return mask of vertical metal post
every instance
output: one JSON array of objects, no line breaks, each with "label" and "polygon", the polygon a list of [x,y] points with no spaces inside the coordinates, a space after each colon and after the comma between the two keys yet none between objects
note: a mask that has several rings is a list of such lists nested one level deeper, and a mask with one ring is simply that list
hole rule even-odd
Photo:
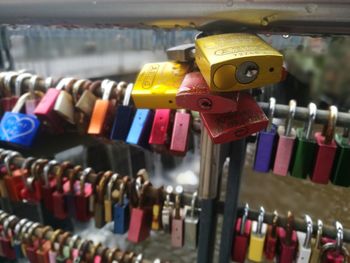
[{"label": "vertical metal post", "polygon": [[226,157],[228,148],[227,145],[221,145],[213,144],[205,128],[203,126],[201,137],[200,165],[199,188],[198,194],[201,206],[199,234],[197,263],[209,263],[213,262],[213,258],[214,252],[216,231],[217,215],[216,206],[218,194],[218,188],[220,184],[220,176],[221,178],[223,164]]},{"label": "vertical metal post", "polygon": [[230,148],[230,159],[228,175],[227,182],[226,195],[226,199],[224,209],[224,215],[221,236],[220,248],[219,263],[226,263],[230,262],[230,260],[232,245],[234,229],[235,224],[237,215],[238,201],[240,185],[240,180],[243,168],[245,156],[246,143],[244,139],[232,142]]}]

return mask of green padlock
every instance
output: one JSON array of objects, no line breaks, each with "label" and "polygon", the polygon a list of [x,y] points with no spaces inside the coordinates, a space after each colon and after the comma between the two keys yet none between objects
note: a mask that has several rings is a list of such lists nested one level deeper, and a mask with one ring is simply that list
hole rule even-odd
[{"label": "green padlock", "polygon": [[297,141],[294,159],[294,163],[293,163],[291,175],[294,177],[305,179],[308,175],[312,173],[312,171],[314,160],[316,148],[316,143],[313,134],[313,126],[316,116],[317,108],[315,104],[311,102],[308,106],[309,110],[309,117],[307,123],[305,123],[305,127],[297,129]]},{"label": "green padlock", "polygon": [[333,165],[331,181],[334,185],[337,185],[346,187],[350,186],[350,167],[349,163],[350,159],[350,147],[349,134],[349,130],[350,129],[346,128],[343,134],[336,134],[335,136],[335,140],[337,145],[337,149],[335,159],[334,165]]}]

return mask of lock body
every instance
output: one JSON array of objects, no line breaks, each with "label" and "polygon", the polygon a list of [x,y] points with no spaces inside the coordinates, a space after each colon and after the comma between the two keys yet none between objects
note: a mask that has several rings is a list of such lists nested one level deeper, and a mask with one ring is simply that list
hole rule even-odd
[{"label": "lock body", "polygon": [[87,116],[91,116],[93,111],[94,106],[97,99],[97,98],[91,91],[86,89],[82,94],[77,102],[76,101],[75,107],[85,114]]},{"label": "lock body", "polygon": [[261,262],[263,258],[263,252],[266,234],[267,228],[267,226],[264,222],[262,225],[262,229],[260,234],[256,233],[257,229],[258,223],[257,221],[253,221],[252,224],[252,228],[250,238],[250,244],[248,254],[248,259],[255,262]]},{"label": "lock body", "polygon": [[75,124],[74,113],[74,109],[73,98],[71,94],[64,90],[61,90],[55,102],[54,108],[53,110],[61,117],[65,120],[72,124]]},{"label": "lock body", "polygon": [[12,244],[11,240],[7,237],[2,236],[1,238],[0,236],[0,242],[4,256],[8,259],[13,260],[17,259],[16,258],[16,253],[12,245]]},{"label": "lock body", "polygon": [[309,263],[311,254],[311,248],[305,248],[303,244],[306,237],[306,233],[297,231],[298,245],[298,251],[297,255],[296,260],[297,263]]},{"label": "lock body", "polygon": [[92,187],[90,183],[85,183],[85,188],[82,194],[82,189],[80,189],[75,196],[76,219],[79,221],[83,222],[88,221],[91,217],[91,215],[89,209],[89,199],[92,194]]},{"label": "lock body", "polygon": [[113,210],[114,208],[114,233],[119,234],[124,234],[128,231],[129,227],[130,216],[129,203],[127,199],[125,197],[124,200],[123,204],[115,204]]},{"label": "lock body", "polygon": [[171,239],[171,243],[172,247],[179,248],[183,246],[184,236],[184,220],[181,218],[173,218],[172,221],[172,228]]},{"label": "lock body", "polygon": [[172,132],[170,147],[170,151],[174,154],[179,155],[185,155],[187,151],[188,141],[188,137],[190,125],[191,117],[189,113],[183,112],[176,112],[175,114],[173,127]]},{"label": "lock body", "polygon": [[3,112],[11,111],[17,102],[18,101],[18,97],[16,96],[12,96],[10,97],[5,97],[0,99],[0,101],[1,107]]},{"label": "lock body", "polygon": [[34,140],[39,132],[40,122],[34,115],[30,115],[19,113],[10,112],[6,112],[1,120],[0,125],[1,129],[0,130],[0,140],[4,141],[21,146],[25,147],[29,147],[33,144]]},{"label": "lock body", "polygon": [[217,144],[220,144],[241,139],[266,128],[268,124],[268,119],[264,113],[253,98],[253,97],[246,93],[241,93],[238,106],[238,110],[235,112],[216,114],[200,113],[201,118],[213,142]]},{"label": "lock body", "polygon": [[108,114],[110,109],[111,109],[111,104],[109,100],[105,100],[100,99],[96,100],[92,115],[88,129],[88,134],[99,135],[103,135],[106,131],[107,119],[109,118]]},{"label": "lock body", "polygon": [[148,109],[165,108],[174,109],[178,108],[175,100],[177,91],[180,86],[185,75],[189,69],[188,65],[184,63],[170,62],[162,62],[160,63],[151,63],[144,65],[137,78],[132,92],[132,97],[136,107],[139,108],[150,108]]},{"label": "lock body", "polygon": [[294,161],[291,174],[294,177],[305,179],[309,175],[313,172],[312,171],[314,160],[316,148],[316,143],[314,139],[310,139],[310,140],[303,138],[303,129],[297,129],[297,135],[295,155]]},{"label": "lock body", "polygon": [[134,109],[128,106],[120,105],[118,105],[115,117],[111,134],[111,139],[113,140],[117,140],[126,141],[126,139],[128,135],[130,127],[132,123],[135,112]]},{"label": "lock body", "polygon": [[232,254],[232,261],[238,262],[240,263],[244,263],[247,253],[249,240],[249,236],[251,231],[252,222],[251,220],[247,220],[244,227],[244,232],[242,236],[240,233],[240,229],[242,218],[238,218],[236,222],[236,227],[235,229],[236,233],[234,239],[231,256]]},{"label": "lock body", "polygon": [[335,158],[337,147],[337,146],[334,140],[329,144],[324,144],[324,137],[321,133],[317,132],[316,134],[315,132],[315,138],[317,143],[317,147],[315,161],[312,175],[311,180],[316,183],[323,184],[327,184],[330,178],[333,164]]},{"label": "lock body", "polygon": [[179,107],[195,111],[211,113],[219,113],[232,112],[237,110],[238,98],[238,93],[217,94],[218,93],[211,92],[205,80],[200,72],[190,72],[192,73],[187,73],[177,93],[176,98],[176,103]]},{"label": "lock body", "polygon": [[186,247],[189,247],[194,249],[197,248],[198,242],[199,221],[199,213],[196,209],[194,212],[194,216],[192,218],[191,211],[187,210],[185,218],[185,225],[184,238],[184,242]]},{"label": "lock body", "polygon": [[96,201],[95,204],[94,215],[95,223],[95,227],[97,228],[101,228],[105,225],[104,208],[104,204],[102,202],[98,201]]},{"label": "lock body", "polygon": [[265,246],[264,251],[265,257],[266,259],[271,261],[274,260],[275,256],[276,256],[277,242],[277,235],[275,236],[272,235],[272,227],[274,227],[270,225],[268,228],[267,233]]},{"label": "lock body", "polygon": [[26,114],[29,114],[33,115],[35,110],[35,109],[40,102],[41,100],[41,98],[30,98],[25,101],[25,110]]},{"label": "lock body", "polygon": [[289,244],[286,241],[286,230],[278,226],[277,231],[279,242],[279,253],[278,257],[277,262],[282,263],[290,263],[294,262],[296,255],[297,240],[297,236],[296,231],[293,230],[291,241]]},{"label": "lock body", "polygon": [[3,178],[6,188],[7,188],[8,196],[12,202],[17,202],[21,201],[21,192],[24,187],[23,177],[23,173],[21,169],[17,169],[13,171],[12,172],[12,176],[7,175]]},{"label": "lock body", "polygon": [[285,176],[288,174],[289,168],[290,163],[292,158],[295,140],[295,134],[292,133],[290,136],[286,136],[282,134],[284,134],[284,127],[279,127],[278,132],[280,134],[279,137],[276,153],[273,170],[273,173],[278,175]]},{"label": "lock body", "polygon": [[273,161],[274,155],[275,146],[277,139],[277,129],[275,125],[272,125],[272,127],[270,131],[263,131],[259,132],[257,141],[257,145],[254,164],[254,170],[260,172],[268,172],[270,169]]},{"label": "lock body", "polygon": [[173,210],[173,208],[169,206],[170,207],[163,207],[162,212],[162,225],[164,232],[169,233],[171,233],[171,229],[172,223],[171,225]]},{"label": "lock body", "polygon": [[171,110],[169,109],[157,109],[155,112],[151,132],[149,138],[149,144],[164,146],[166,145],[169,138],[168,132],[169,130],[170,124]]},{"label": "lock body", "polygon": [[333,184],[342,186],[346,187],[350,186],[350,179],[348,175],[350,174],[350,167],[348,161],[349,159],[350,161],[350,146],[348,142],[350,138],[343,138],[340,134],[336,134],[335,136],[335,140],[337,145],[337,149],[336,153],[335,162],[333,166],[332,175],[332,179],[331,179]]},{"label": "lock body", "polygon": [[[196,39],[196,50],[195,59],[199,68],[210,88],[213,91],[227,92],[228,91],[236,91],[264,86],[265,85],[279,82],[282,77],[282,72],[283,56],[260,38],[254,35],[238,33],[228,34],[215,35]],[[251,76],[245,73],[251,69],[256,70],[258,74]]]},{"label": "lock body", "polygon": [[55,191],[53,194],[52,198],[54,206],[53,209],[53,213],[55,217],[59,219],[63,219],[67,218],[68,214],[67,213],[65,201],[63,192]]},{"label": "lock body", "polygon": [[152,217],[152,213],[149,209],[133,208],[132,207],[131,213],[130,226],[128,234],[128,239],[129,241],[134,243],[138,243],[144,240],[149,237],[150,233]]},{"label": "lock body", "polygon": [[56,188],[56,179],[53,179],[49,180],[49,185],[45,186],[47,185],[42,184],[41,187],[43,204],[46,209],[52,213],[53,213],[54,206],[53,199],[53,194]]},{"label": "lock body", "polygon": [[153,213],[151,229],[156,231],[160,229],[160,210],[161,208],[159,204],[154,204],[152,209]]},{"label": "lock body", "polygon": [[154,114],[152,110],[146,109],[138,109],[136,112],[135,116],[127,137],[126,142],[130,144],[138,145],[145,148],[149,148],[148,139],[149,141],[149,136],[151,131]]}]

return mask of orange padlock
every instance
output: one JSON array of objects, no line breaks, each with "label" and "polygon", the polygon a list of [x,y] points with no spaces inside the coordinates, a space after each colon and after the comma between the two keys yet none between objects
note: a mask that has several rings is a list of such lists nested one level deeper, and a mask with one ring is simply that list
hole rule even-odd
[{"label": "orange padlock", "polygon": [[96,100],[93,110],[88,130],[88,134],[97,135],[103,135],[106,131],[108,125],[107,120],[109,119],[108,115],[111,111],[111,109],[113,106],[111,100],[110,102],[110,97],[114,87],[115,87],[115,82],[108,80],[104,80],[101,85],[102,91],[103,89],[103,94],[102,99],[100,99]]}]

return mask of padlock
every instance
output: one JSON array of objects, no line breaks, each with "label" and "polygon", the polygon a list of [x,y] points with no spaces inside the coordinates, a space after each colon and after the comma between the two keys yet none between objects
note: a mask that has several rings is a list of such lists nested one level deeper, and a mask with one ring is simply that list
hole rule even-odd
[{"label": "padlock", "polygon": [[297,235],[299,248],[298,251],[297,256],[296,263],[309,263],[311,254],[311,241],[313,233],[313,225],[310,216],[306,215],[305,214],[306,228],[306,233],[304,232],[297,231]]},{"label": "padlock", "polygon": [[92,168],[85,168],[82,172],[79,178],[79,186],[78,190],[75,191],[75,205],[76,211],[75,215],[77,220],[83,222],[88,221],[91,217],[91,215],[89,211],[89,201],[90,197],[92,194],[92,188],[91,184],[87,182],[87,177],[93,172]]},{"label": "padlock", "polygon": [[189,44],[183,44],[173,47],[167,49],[166,51],[168,59],[168,60],[180,62],[190,62],[194,60],[195,49],[195,45],[191,43]]},{"label": "padlock", "polygon": [[17,102],[18,98],[18,96],[12,96],[11,85],[12,79],[17,77],[19,75],[18,72],[4,72],[3,83],[4,88],[3,89],[4,97],[1,98],[1,105],[3,112],[10,111],[11,111],[14,106]]},{"label": "padlock", "polygon": [[161,213],[161,207],[163,191],[163,187],[161,187],[157,189],[157,193],[155,201],[152,208],[152,222],[151,229],[155,231],[157,231],[161,229],[161,217],[160,219]]},{"label": "padlock", "polygon": [[33,75],[30,79],[28,88],[30,96],[29,97],[25,102],[25,113],[28,114],[34,115],[34,113],[36,106],[37,106],[44,95],[42,92],[34,90],[36,89],[37,82],[41,80],[41,79],[39,76],[35,75]]},{"label": "padlock", "polygon": [[233,261],[241,263],[244,263],[246,258],[248,248],[249,238],[249,237],[251,233],[251,229],[252,221],[248,219],[249,208],[248,204],[246,204],[244,209],[244,213],[242,217],[237,219],[235,229],[235,234],[233,242],[231,257]]},{"label": "padlock", "polygon": [[243,33],[230,33],[228,34],[214,35],[196,39],[195,44],[196,48],[195,61],[209,86],[212,91],[224,92],[255,88],[279,82],[282,76],[283,55],[273,48],[259,37],[255,35]]},{"label": "padlock", "polygon": [[68,258],[63,252],[65,245],[65,244],[67,240],[70,236],[70,234],[69,232],[65,232],[65,233],[61,235],[59,245],[57,250],[56,259],[56,263],[67,263],[65,262],[69,259]]},{"label": "padlock", "polygon": [[21,157],[21,155],[17,152],[11,152],[10,154],[6,156],[4,160],[5,166],[7,170],[7,174],[3,178],[7,191],[8,196],[11,201],[16,202],[21,201],[21,192],[24,187],[23,178],[23,173],[21,169],[12,170],[12,160],[17,157]]},{"label": "padlock", "polygon": [[60,85],[56,88],[61,90],[55,102],[53,109],[53,111],[57,113],[63,119],[71,124],[75,124],[74,104],[73,97],[69,92],[69,90],[76,80],[72,78],[68,78],[64,84],[60,86]]},{"label": "padlock", "polygon": [[[79,98],[78,99],[76,95],[76,100],[75,107],[80,111],[86,116],[90,117],[92,114],[94,107],[95,103],[98,98],[95,94],[96,90],[100,87],[101,83],[101,81],[95,81],[97,82],[88,83],[90,84],[83,92]],[[78,81],[74,84],[73,89],[73,94],[77,94],[80,87]],[[81,80],[84,82],[80,84],[85,85],[86,80]]]},{"label": "padlock", "polygon": [[321,184],[327,184],[329,180],[331,175],[332,167],[336,154],[337,146],[334,140],[335,125],[336,125],[338,111],[336,106],[331,106],[329,110],[330,111],[329,120],[327,126],[325,126],[323,135],[319,132],[315,133],[315,138],[317,143],[317,147],[315,161],[312,175],[311,177],[311,181]]},{"label": "padlock", "polygon": [[26,247],[27,245],[25,241],[25,235],[30,227],[35,223],[28,220],[23,226],[20,231],[18,237],[19,235],[18,239],[20,242],[20,247],[21,253],[24,257],[28,256],[26,254]]},{"label": "padlock", "polygon": [[170,62],[162,62],[160,63],[149,63],[144,65],[135,82],[132,93],[132,97],[135,104],[136,108],[142,108],[155,109],[159,108],[166,109],[177,109],[176,101],[175,100],[177,91],[185,75],[189,69],[189,65],[184,63]]},{"label": "padlock", "polygon": [[151,131],[148,142],[156,152],[162,152],[166,151],[167,148],[170,140],[169,136],[171,117],[171,110],[169,109],[156,109],[155,112]]},{"label": "padlock", "polygon": [[187,73],[176,95],[176,103],[178,107],[184,108],[188,110],[210,113],[220,113],[233,112],[237,110],[237,106],[239,97],[239,93],[235,92],[225,93],[219,93],[211,92],[205,80],[200,72],[191,72]]},{"label": "padlock", "polygon": [[113,174],[109,181],[107,185],[106,192],[104,200],[104,209],[105,213],[104,214],[105,218],[105,222],[108,223],[112,221],[113,219],[113,209],[112,192],[114,188],[116,182],[118,178],[118,174]]},{"label": "padlock", "polygon": [[136,189],[138,193],[139,199],[138,203],[138,207],[133,207],[131,210],[130,222],[128,234],[128,240],[133,243],[139,243],[149,237],[150,233],[152,218],[152,213],[151,208],[146,206],[145,201],[145,195],[148,188],[151,184],[147,181],[142,185],[140,176],[136,180]]},{"label": "padlock", "polygon": [[316,149],[316,142],[313,135],[313,127],[314,121],[316,117],[317,109],[316,105],[313,103],[309,103],[308,107],[309,109],[309,116],[308,121],[305,125],[304,129],[301,128],[297,129],[296,136],[296,146],[294,161],[292,168],[291,175],[294,177],[305,179],[309,175],[312,173],[312,166],[314,162],[315,153]]},{"label": "padlock", "polygon": [[104,80],[101,85],[103,91],[103,95],[102,99],[98,99],[95,103],[87,133],[94,135],[103,135],[107,133],[110,127],[111,121],[112,116],[111,116],[113,108],[113,104],[110,100],[111,95],[116,83],[112,81],[108,80]]},{"label": "padlock", "polygon": [[274,216],[273,218],[272,225],[269,225],[267,230],[265,246],[264,250],[265,258],[270,261],[273,261],[276,255],[277,243],[277,231],[278,219],[278,215],[277,211],[274,211]]},{"label": "padlock", "polygon": [[58,168],[55,173],[56,181],[56,189],[53,194],[52,196],[53,208],[53,214],[56,218],[60,219],[64,219],[67,218],[68,214],[66,204],[64,198],[64,191],[63,186],[64,182],[63,179],[63,175],[66,169],[70,167],[70,163],[66,162],[58,166]]},{"label": "padlock", "polygon": [[261,262],[263,258],[263,252],[265,240],[266,236],[267,226],[264,222],[264,217],[265,211],[263,207],[260,207],[258,221],[252,221],[252,224],[250,238],[250,244],[248,252],[248,259],[255,262]]},{"label": "padlock", "polygon": [[191,115],[185,110],[178,110],[175,114],[172,132],[171,139],[171,141],[169,149],[172,154],[183,156],[186,154],[188,145],[188,140],[189,130],[191,122]]},{"label": "padlock", "polygon": [[101,228],[106,224],[105,220],[104,201],[104,194],[105,194],[108,183],[113,174],[111,171],[106,171],[103,175],[99,182],[98,181],[98,186],[96,187],[95,200],[95,209],[94,213],[95,225],[96,228]]},{"label": "padlock", "polygon": [[166,199],[165,199],[162,211],[162,225],[164,232],[169,233],[171,233],[172,219],[174,204],[174,203],[170,201],[170,195],[171,195],[173,191],[173,187],[169,185],[169,186],[166,187]]},{"label": "padlock", "polygon": [[68,252],[67,256],[71,259],[69,259],[71,263],[74,263],[74,261],[78,256],[79,252],[77,248],[74,247],[76,247],[78,242],[80,242],[81,239],[80,238],[78,235],[73,235],[70,240],[68,246],[68,250],[65,250]]},{"label": "padlock", "polygon": [[293,121],[296,109],[296,100],[290,100],[289,105],[289,114],[286,120],[285,127],[279,126],[278,129],[279,138],[276,152],[274,164],[273,169],[273,173],[278,175],[285,176],[288,174],[290,164],[292,157],[295,141],[296,136],[293,127]]},{"label": "padlock", "polygon": [[56,263],[56,258],[58,253],[57,249],[56,242],[58,238],[63,232],[63,230],[59,229],[58,229],[54,231],[50,238],[51,245],[51,249],[50,249],[48,254],[49,258],[49,262],[52,263]]},{"label": "padlock", "polygon": [[43,176],[44,182],[41,186],[41,188],[43,199],[43,204],[46,209],[52,213],[53,211],[54,204],[53,203],[53,192],[55,191],[56,187],[56,178],[50,178],[51,172],[53,168],[59,164],[56,160],[52,160],[44,167]]},{"label": "padlock", "polygon": [[288,212],[287,223],[286,227],[284,230],[281,226],[277,229],[279,244],[279,249],[278,258],[277,262],[282,263],[293,263],[296,255],[297,241],[297,237],[296,232],[294,229],[294,218],[291,212],[290,211]]},{"label": "padlock", "polygon": [[9,226],[14,219],[16,219],[16,216],[13,215],[6,218],[3,224],[2,236],[0,236],[0,242],[4,256],[5,257],[10,260],[15,260],[16,258],[16,253],[13,246],[12,245],[12,231],[13,230],[9,229]]},{"label": "padlock", "polygon": [[149,149],[149,145],[148,142],[154,116],[154,112],[152,110],[146,109],[138,109],[136,112],[126,140],[127,143],[137,145],[144,148]]},{"label": "padlock", "polygon": [[0,140],[24,147],[30,147],[33,143],[39,131],[40,121],[33,115],[24,114],[19,112],[27,99],[28,99],[31,94],[27,93],[22,95],[14,107],[14,110],[10,112],[6,112],[0,122]]},{"label": "padlock", "polygon": [[34,240],[33,235],[34,231],[41,225],[38,223],[34,223],[29,229],[27,233],[25,235],[25,239],[27,243],[25,248],[26,254],[27,259],[32,263],[38,263],[37,259],[36,252],[39,246],[37,240]]},{"label": "padlock", "polygon": [[186,211],[185,218],[185,229],[184,240],[185,246],[191,248],[196,249],[198,244],[199,223],[199,215],[200,211],[196,207],[196,202],[198,193],[194,192],[192,196],[191,205],[190,209]]},{"label": "padlock", "polygon": [[322,244],[323,225],[323,221],[319,220],[317,222],[317,231],[316,238],[314,241],[312,245],[311,250],[310,263],[316,263],[320,262],[320,255]]},{"label": "padlock", "polygon": [[348,250],[347,249],[343,244],[343,236],[344,236],[342,224],[336,220],[335,225],[337,232],[336,242],[329,242],[322,246],[320,253],[320,261],[318,262],[327,262],[332,263],[347,262],[348,259],[350,255]]},{"label": "padlock", "polygon": [[123,181],[120,185],[120,197],[118,203],[115,204],[113,208],[114,214],[113,213],[114,227],[114,233],[119,234],[124,234],[129,230],[130,215],[129,202],[126,196],[125,190],[127,185],[128,179],[129,178],[124,176]]},{"label": "padlock", "polygon": [[272,165],[274,156],[274,151],[277,138],[277,127],[273,124],[273,120],[275,108],[276,100],[272,97],[269,102],[269,122],[266,130],[259,132],[258,135],[256,147],[255,157],[253,169],[256,171],[265,173],[269,171]]},{"label": "padlock", "polygon": [[335,141],[337,145],[337,149],[335,159],[334,165],[333,166],[331,180],[334,185],[338,185],[346,187],[350,186],[350,179],[348,178],[350,173],[350,167],[348,163],[350,156],[349,130],[348,128],[344,128],[344,132],[341,136],[341,134],[336,134],[335,137]]},{"label": "padlock", "polygon": [[49,251],[51,248],[51,242],[44,239],[45,236],[48,231],[52,231],[52,228],[49,226],[47,226],[43,228],[39,237],[38,238],[38,248],[36,252],[36,256],[37,260],[38,263],[50,263],[49,260]]},{"label": "padlock", "polygon": [[218,114],[200,113],[201,118],[211,138],[214,143],[219,144],[225,143],[241,139],[266,128],[268,124],[268,120],[266,116],[254,99],[249,94],[245,93],[241,93],[239,96],[238,106],[238,110],[234,112]]},{"label": "padlock", "polygon": [[181,196],[183,192],[183,187],[178,185],[175,189],[176,194],[175,197],[175,214],[173,218],[172,218],[171,239],[171,243],[172,247],[179,248],[183,246],[184,238],[184,220],[181,214]]},{"label": "padlock", "polygon": [[22,254],[21,246],[20,233],[25,224],[28,223],[28,219],[21,219],[16,225],[14,229],[13,243],[14,251],[15,249],[16,258],[19,259],[23,257],[23,252]]},{"label": "padlock", "polygon": [[[78,177],[80,180],[79,175],[82,171],[82,168],[79,164],[72,169],[69,169],[68,173],[66,174],[68,179],[64,184],[63,187],[64,194],[63,195],[65,204],[66,204],[68,216],[72,218],[77,218],[77,214],[76,212],[77,208],[76,201],[77,197],[75,195],[80,194],[80,181],[76,181],[74,180]],[[87,184],[85,190],[89,190],[92,192],[92,187]],[[85,206],[81,203],[81,205],[79,205],[80,209]]]},{"label": "padlock", "polygon": [[129,131],[130,127],[132,123],[135,112],[132,106],[131,105],[131,93],[133,89],[133,85],[131,82],[127,87],[125,92],[123,101],[122,105],[118,105],[116,111],[115,117],[111,134],[111,139],[113,140],[117,140],[126,141]]}]

